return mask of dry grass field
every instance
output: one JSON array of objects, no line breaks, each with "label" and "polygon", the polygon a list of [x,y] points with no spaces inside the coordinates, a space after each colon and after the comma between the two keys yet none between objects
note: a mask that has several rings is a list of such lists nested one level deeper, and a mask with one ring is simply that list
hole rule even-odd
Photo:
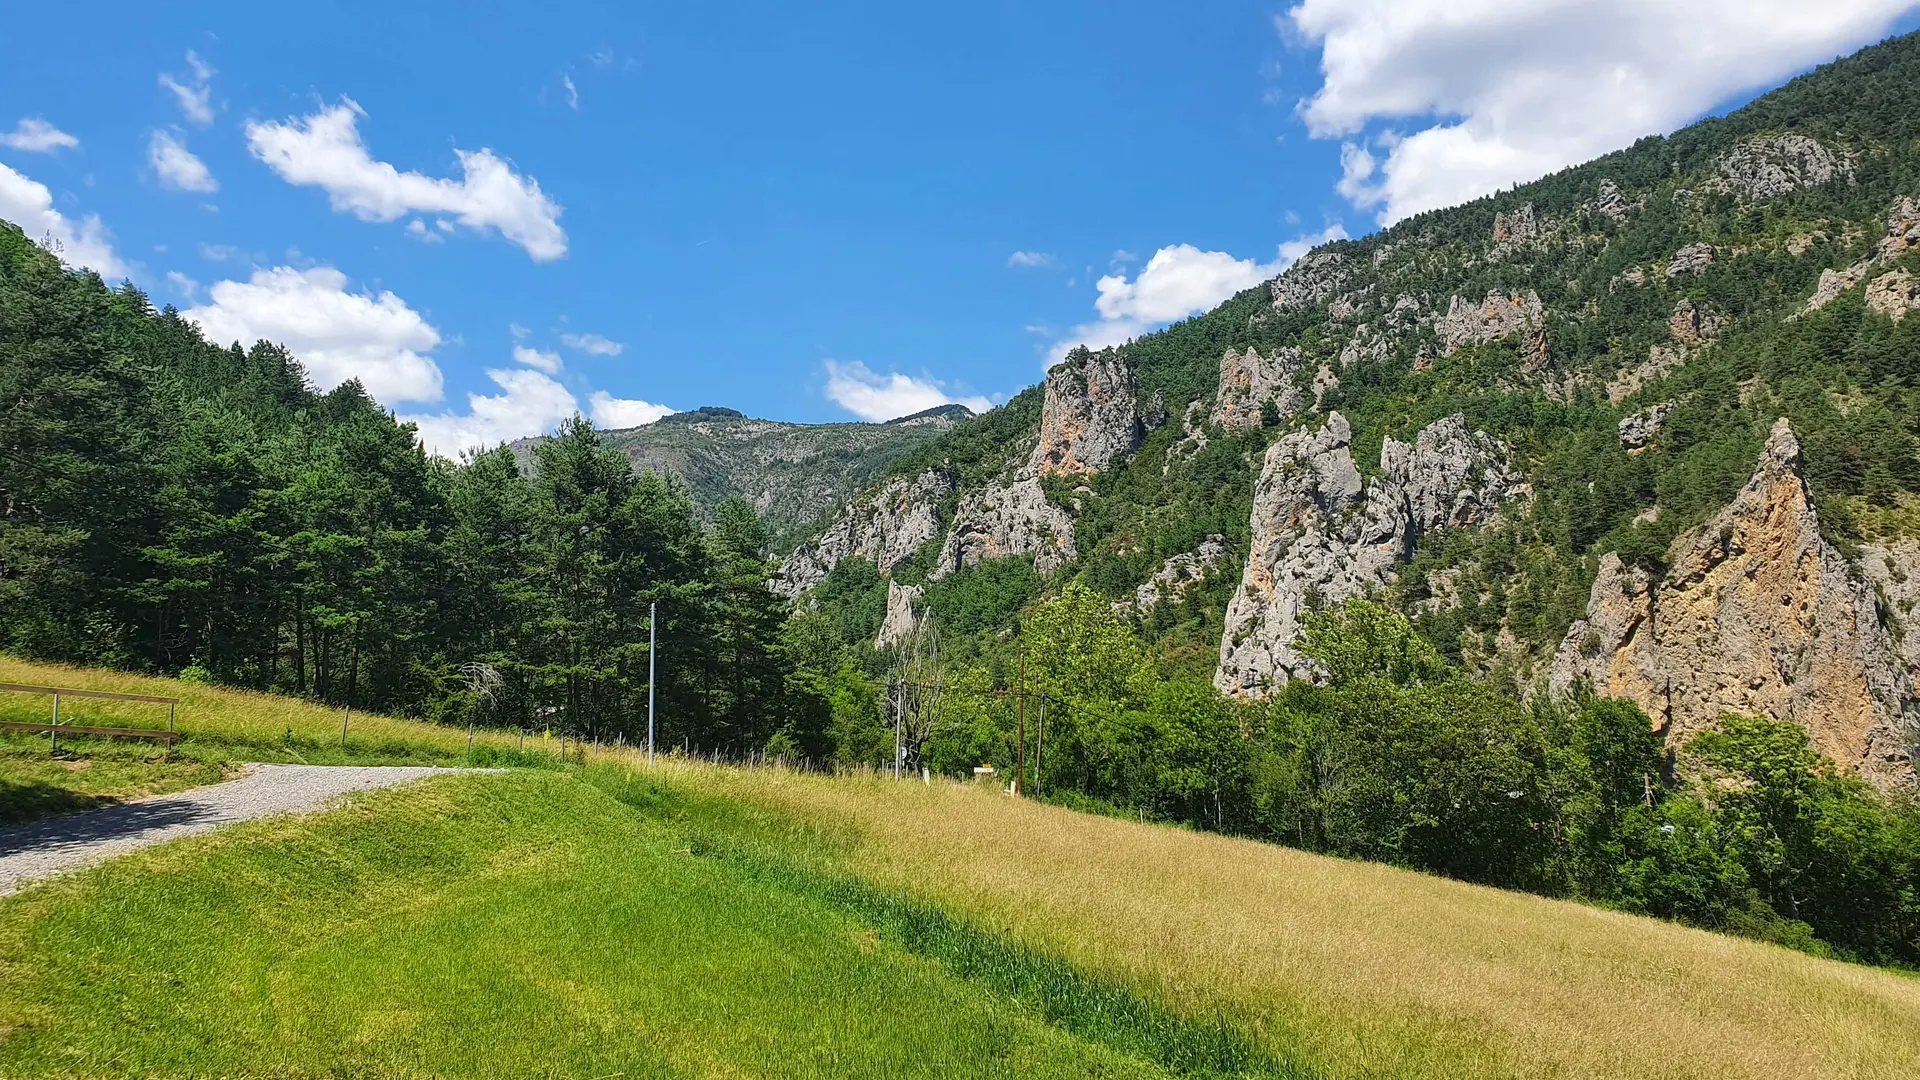
[{"label": "dry grass field", "polygon": [[1312,1074],[1330,1076],[1649,1078],[1909,1078],[1920,1075],[1920,979],[1813,958],[1793,951],[1652,920],[1241,840],[1077,814],[975,788],[677,766],[669,782],[761,808],[817,837],[816,847],[845,869],[884,889],[903,891],[1154,995],[1184,1015],[1224,1015]]}]

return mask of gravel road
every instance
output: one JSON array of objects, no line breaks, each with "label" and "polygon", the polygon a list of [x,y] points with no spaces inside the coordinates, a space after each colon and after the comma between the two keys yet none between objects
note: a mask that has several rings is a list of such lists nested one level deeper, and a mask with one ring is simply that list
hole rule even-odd
[{"label": "gravel road", "polygon": [[208,831],[223,825],[272,815],[320,809],[352,791],[392,786],[433,775],[474,770],[415,767],[343,767],[255,764],[237,779],[188,791],[36,821],[0,831],[0,896],[8,895],[30,881],[90,865],[142,847]]}]

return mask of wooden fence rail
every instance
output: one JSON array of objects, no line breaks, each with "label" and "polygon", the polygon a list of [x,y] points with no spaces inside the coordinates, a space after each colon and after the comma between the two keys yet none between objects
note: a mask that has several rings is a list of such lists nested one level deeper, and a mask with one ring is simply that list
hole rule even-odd
[{"label": "wooden fence rail", "polygon": [[[159,741],[170,747],[177,737],[176,724],[178,698],[22,684],[0,683],[0,692],[29,693],[52,697],[52,721],[46,724],[11,722],[0,722],[0,730],[19,730],[50,734],[50,750],[57,749],[58,734],[143,738]],[[59,723],[59,700],[63,697],[86,698],[166,704],[168,708],[168,721],[166,730],[120,727],[87,726]]]}]

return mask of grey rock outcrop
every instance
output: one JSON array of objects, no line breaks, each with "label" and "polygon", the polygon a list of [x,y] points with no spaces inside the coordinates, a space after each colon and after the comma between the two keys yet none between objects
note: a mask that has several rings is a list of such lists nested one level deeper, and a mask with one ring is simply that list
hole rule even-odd
[{"label": "grey rock outcrop", "polygon": [[1325,302],[1345,287],[1349,274],[1345,257],[1336,251],[1310,252],[1298,260],[1270,284],[1273,311],[1282,312],[1304,310]]},{"label": "grey rock outcrop", "polygon": [[1909,311],[1920,309],[1920,295],[1916,295],[1912,275],[1904,270],[1893,270],[1869,282],[1865,295],[1865,304],[1869,310],[1888,317],[1897,322],[1901,321]]},{"label": "grey rock outcrop", "polygon": [[1131,369],[1120,351],[1111,349],[1096,353],[1079,348],[1048,372],[1045,381],[1039,441],[1026,473],[1039,476],[1092,474],[1120,463],[1137,448],[1146,430]]},{"label": "grey rock outcrop", "polygon": [[1541,233],[1533,206],[1529,203],[1511,211],[1496,213],[1492,236],[1492,246],[1488,257],[1497,260],[1535,242]]},{"label": "grey rock outcrop", "polygon": [[1148,581],[1137,587],[1131,611],[1141,615],[1149,614],[1161,599],[1174,600],[1203,580],[1208,572],[1232,554],[1224,536],[1216,534],[1208,536],[1195,550],[1170,556]]},{"label": "grey rock outcrop", "polygon": [[1072,518],[1063,510],[1048,501],[1038,477],[1030,477],[1007,484],[998,484],[968,493],[961,500],[932,578],[938,579],[986,559],[1015,556],[1032,557],[1036,570],[1047,575],[1077,556]]},{"label": "grey rock outcrop", "polygon": [[1282,417],[1298,413],[1301,402],[1295,379],[1301,363],[1301,349],[1287,345],[1264,357],[1252,346],[1243,352],[1230,348],[1222,358],[1217,393],[1209,421],[1229,430],[1247,430],[1261,426],[1263,405],[1272,400]]},{"label": "grey rock outcrop", "polygon": [[1610,219],[1618,224],[1624,224],[1637,206],[1628,200],[1615,182],[1610,179],[1603,179],[1600,183],[1596,197],[1586,204],[1586,209],[1593,214]]},{"label": "grey rock outcrop", "polygon": [[[1826,269],[1822,271],[1814,292],[1802,309],[1802,313],[1820,309],[1869,278],[1878,266],[1920,246],[1920,205],[1912,198],[1903,196],[1896,199],[1887,216],[1887,233],[1876,245],[1874,254],[1844,269]],[[1898,282],[1888,282],[1881,290],[1878,310],[1891,315],[1893,303],[1889,293],[1899,287]]]},{"label": "grey rock outcrop", "polygon": [[1724,317],[1702,310],[1690,300],[1684,298],[1678,301],[1668,323],[1669,333],[1676,341],[1686,345],[1698,345],[1710,342],[1716,339],[1726,323]]},{"label": "grey rock outcrop", "polygon": [[1621,445],[1630,453],[1641,451],[1650,445],[1658,435],[1666,418],[1675,406],[1673,402],[1665,402],[1643,409],[1620,420],[1618,430]]},{"label": "grey rock outcrop", "polygon": [[793,599],[825,578],[842,559],[859,558],[874,562],[884,574],[911,558],[921,545],[940,536],[939,505],[954,489],[954,476],[942,470],[929,470],[914,477],[896,477],[870,495],[855,500],[818,540],[802,546],[786,562],[773,584],[775,592]]},{"label": "grey rock outcrop", "polygon": [[1453,296],[1448,312],[1437,319],[1436,329],[1447,354],[1469,345],[1494,341],[1518,333],[1536,334],[1544,321],[1544,309],[1536,292],[1528,291],[1508,294],[1489,292],[1484,300],[1477,303]]},{"label": "grey rock outcrop", "polygon": [[1251,521],[1253,545],[1226,617],[1214,683],[1225,693],[1261,697],[1291,679],[1311,675],[1310,665],[1294,648],[1306,612],[1316,603],[1334,604],[1378,590],[1394,580],[1395,570],[1426,531],[1492,521],[1503,504],[1528,492],[1501,443],[1483,433],[1468,431],[1463,416],[1448,417],[1422,430],[1411,445],[1389,438],[1382,447],[1380,475],[1364,486],[1351,454],[1352,430],[1347,420],[1336,411],[1320,429],[1292,432],[1269,447],[1256,489]]},{"label": "grey rock outcrop", "polygon": [[1702,273],[1715,261],[1715,248],[1709,243],[1696,243],[1681,247],[1671,259],[1666,269],[1666,275],[1670,280],[1685,275],[1696,275]]},{"label": "grey rock outcrop", "polygon": [[915,605],[921,597],[923,590],[918,586],[903,586],[889,579],[886,612],[874,643],[875,650],[883,650],[905,641],[911,637],[916,624]]},{"label": "grey rock outcrop", "polygon": [[1883,788],[1912,785],[1912,676],[1879,617],[1873,586],[1851,575],[1845,558],[1821,538],[1802,470],[1799,445],[1784,419],[1773,428],[1755,474],[1730,503],[1705,524],[1676,538],[1667,554],[1669,569],[1658,582],[1605,556],[1591,592],[1587,616],[1571,627],[1555,655],[1548,683],[1559,694],[1583,680],[1605,695],[1629,698],[1643,707],[1675,746],[1713,725],[1725,713],[1761,714],[1801,724],[1820,751]]},{"label": "grey rock outcrop", "polygon": [[1840,179],[1852,181],[1855,167],[1849,158],[1835,153],[1816,139],[1798,133],[1753,138],[1736,146],[1715,162],[1717,175],[1711,186],[1717,190],[1728,191],[1747,202],[1765,201],[1806,187],[1822,185]]}]

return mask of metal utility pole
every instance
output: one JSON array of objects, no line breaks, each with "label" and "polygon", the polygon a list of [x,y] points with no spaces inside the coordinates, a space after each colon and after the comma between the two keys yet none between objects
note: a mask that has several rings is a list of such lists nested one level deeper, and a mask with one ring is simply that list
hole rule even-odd
[{"label": "metal utility pole", "polygon": [[1021,659],[1019,692],[1017,702],[1018,720],[1016,738],[1016,770],[1012,793],[1017,796],[1022,794],[1025,774],[1024,741],[1024,708],[1026,697],[1025,677],[1026,667],[1026,656],[1023,648]]},{"label": "metal utility pole", "polygon": [[1045,713],[1046,697],[1043,693],[1039,698],[1039,713],[1036,746],[1036,753],[1035,770],[1033,780],[1033,793],[1037,799],[1041,793],[1042,781],[1045,722]]},{"label": "metal utility pole", "polygon": [[655,722],[655,682],[657,647],[657,602],[650,602],[649,615],[649,678],[648,701],[648,766],[652,766],[654,762]]}]

